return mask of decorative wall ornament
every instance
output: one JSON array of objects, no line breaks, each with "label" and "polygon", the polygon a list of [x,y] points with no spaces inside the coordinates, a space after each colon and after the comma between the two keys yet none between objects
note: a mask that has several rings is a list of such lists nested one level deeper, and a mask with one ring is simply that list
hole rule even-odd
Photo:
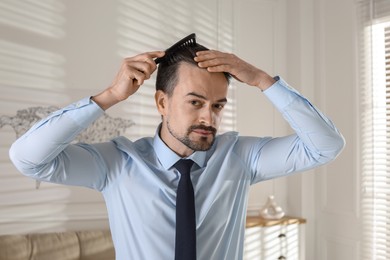
[{"label": "decorative wall ornament", "polygon": [[[92,143],[108,141],[123,134],[126,130],[135,124],[132,120],[130,120],[119,118],[114,118],[106,114],[98,119],[76,137],[73,143]],[[12,127],[15,132],[17,139],[21,136],[33,126],[36,122],[49,116],[53,112],[60,108],[53,106],[45,107],[39,106],[37,107],[31,107],[17,111],[15,116],[10,116],[0,115],[0,128],[8,125]],[[40,182],[36,180],[36,188],[39,190]]]}]

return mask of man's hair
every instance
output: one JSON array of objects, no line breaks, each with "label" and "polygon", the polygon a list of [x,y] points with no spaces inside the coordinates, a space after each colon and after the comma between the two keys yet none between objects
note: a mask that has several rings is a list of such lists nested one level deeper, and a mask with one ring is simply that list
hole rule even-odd
[{"label": "man's hair", "polygon": [[[196,66],[198,66],[196,61],[194,61],[194,56],[195,58],[198,51],[204,51],[209,49],[197,43],[192,46],[184,46],[180,48],[172,54],[168,54],[169,56],[160,63],[158,68],[156,82],[156,91],[161,90],[169,96],[172,96],[174,89],[177,84],[178,80],[178,71],[180,64],[184,62]],[[224,74],[228,82],[230,82],[231,75],[224,72]]]}]

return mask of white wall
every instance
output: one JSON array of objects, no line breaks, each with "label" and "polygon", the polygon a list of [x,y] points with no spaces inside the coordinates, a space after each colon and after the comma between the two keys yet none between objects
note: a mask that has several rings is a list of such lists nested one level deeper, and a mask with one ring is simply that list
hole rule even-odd
[{"label": "white wall", "polygon": [[[236,54],[252,64],[262,69],[273,76],[279,75],[285,78],[286,74],[286,38],[285,1],[269,1],[246,0],[242,1],[235,1],[234,12],[234,50]],[[281,136],[288,134],[288,128],[281,116],[258,89],[241,84],[237,84],[237,129],[242,135],[255,136]],[[251,190],[248,206],[250,214],[256,214],[260,208],[264,205],[268,196],[274,195],[277,203],[285,209],[287,208],[286,199],[286,179],[283,178],[275,180],[267,181],[254,185]]]},{"label": "white wall", "polygon": [[[256,185],[252,189],[249,207],[258,208],[267,194],[274,193],[289,214],[307,218],[306,231],[306,258],[319,260],[360,259],[360,231],[358,139],[359,132],[357,123],[359,119],[356,53],[356,9],[354,0],[321,0],[255,1],[237,1],[235,35],[237,51],[257,65],[266,69],[269,73],[281,74],[292,86],[296,88],[332,119],[346,138],[347,146],[339,158],[330,164],[308,172]],[[239,128],[243,133],[254,134],[259,133],[273,135],[285,134],[288,130],[284,127],[278,116],[264,100],[251,90],[244,88],[238,92],[239,114]],[[260,115],[264,120],[256,122],[250,115],[250,108],[255,111],[262,111]],[[278,43],[277,39],[281,39],[285,44]],[[246,27],[252,30],[239,31]],[[247,43],[243,38],[252,40]],[[267,49],[256,48],[257,45]],[[280,56],[273,56],[276,52]]]},{"label": "white wall", "polygon": [[309,173],[288,177],[288,203],[290,211],[308,218],[307,228],[306,251],[307,259],[325,259],[329,260],[348,259],[359,259],[360,226],[359,211],[359,202],[358,135],[359,131],[357,121],[359,117],[358,100],[358,87],[356,83],[356,12],[354,0],[295,0],[287,2],[288,17],[287,36],[289,40],[288,63],[288,76],[291,82],[301,87],[301,92],[305,93],[315,104],[333,120],[346,139],[347,145],[340,157],[334,162]]},{"label": "white wall", "polygon": [[356,1],[352,0],[339,1],[335,0],[322,0],[316,2],[315,7],[317,14],[315,21],[317,27],[315,44],[316,48],[316,79],[320,84],[319,90],[316,94],[316,98],[336,123],[346,138],[347,144],[346,148],[338,160],[326,167],[321,169],[316,177],[317,205],[316,211],[317,223],[317,234],[316,238],[318,259],[360,259],[360,237],[361,231],[359,194],[360,190],[359,175],[359,129],[358,125],[359,115],[359,88],[357,81]]}]

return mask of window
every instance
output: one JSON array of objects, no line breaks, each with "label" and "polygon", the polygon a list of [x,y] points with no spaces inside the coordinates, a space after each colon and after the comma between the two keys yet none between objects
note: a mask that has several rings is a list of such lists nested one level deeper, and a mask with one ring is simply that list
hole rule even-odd
[{"label": "window", "polygon": [[359,1],[360,26],[359,45],[360,61],[361,111],[361,167],[362,171],[361,180],[362,232],[362,259],[390,259],[390,208],[390,2],[382,0]]}]

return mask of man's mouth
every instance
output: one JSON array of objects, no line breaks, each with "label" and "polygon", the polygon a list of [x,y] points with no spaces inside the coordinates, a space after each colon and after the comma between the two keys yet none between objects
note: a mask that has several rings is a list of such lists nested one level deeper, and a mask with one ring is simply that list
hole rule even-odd
[{"label": "man's mouth", "polygon": [[201,135],[212,135],[213,133],[214,132],[210,131],[199,129],[194,129],[193,132],[194,132]]},{"label": "man's mouth", "polygon": [[216,129],[212,127],[200,126],[192,126],[190,129],[190,131],[194,132],[200,135],[206,136],[213,135],[213,137],[216,133]]}]

